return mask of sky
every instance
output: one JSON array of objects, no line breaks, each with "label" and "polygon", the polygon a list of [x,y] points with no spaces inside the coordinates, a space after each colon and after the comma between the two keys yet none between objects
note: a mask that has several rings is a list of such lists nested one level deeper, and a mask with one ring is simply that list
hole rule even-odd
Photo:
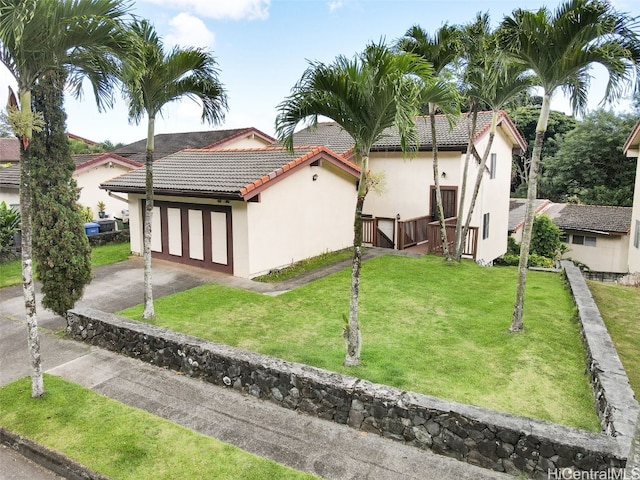
[{"label": "sky", "polygon": [[[350,57],[363,50],[368,43],[382,40],[390,44],[402,36],[412,25],[417,24],[429,32],[433,32],[444,24],[462,24],[470,22],[479,11],[488,12],[494,25],[516,8],[536,10],[544,5],[553,10],[559,4],[554,0],[487,0],[483,2],[460,0],[136,0],[132,5],[131,13],[149,19],[163,40],[167,51],[175,45],[201,47],[212,52],[218,64],[219,78],[227,92],[229,108],[221,125],[201,123],[201,108],[195,101],[187,99],[166,105],[156,123],[156,134],[231,128],[253,127],[273,136],[278,104],[286,98],[311,61],[330,63],[339,55]],[[146,138],[147,118],[143,118],[139,125],[128,122],[126,103],[118,90],[114,109],[99,113],[90,87],[86,87],[81,100],[66,95],[67,131],[96,142],[129,143]],[[606,76],[595,68],[589,103],[589,109],[596,109],[602,97]],[[640,17],[640,0],[612,0],[616,10]],[[0,65],[0,104],[5,106],[7,85],[16,86],[6,69]],[[552,100],[552,108],[570,113],[567,100],[559,96]],[[629,101],[623,101],[611,107],[622,112],[630,110]]]}]

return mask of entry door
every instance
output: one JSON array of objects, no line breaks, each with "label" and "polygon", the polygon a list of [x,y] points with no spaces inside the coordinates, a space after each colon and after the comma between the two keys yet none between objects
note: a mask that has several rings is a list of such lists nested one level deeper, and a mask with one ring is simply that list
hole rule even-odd
[{"label": "entry door", "polygon": [[[455,217],[457,212],[457,187],[441,187],[440,188],[443,206],[443,211],[445,219]],[[436,190],[435,186],[431,186],[431,202],[430,206],[431,212],[431,220],[435,221],[439,219],[438,214],[436,198]]]},{"label": "entry door", "polygon": [[230,206],[187,204],[168,202],[155,202],[152,223],[152,253],[154,257],[224,272],[233,273],[233,260],[232,211]]}]

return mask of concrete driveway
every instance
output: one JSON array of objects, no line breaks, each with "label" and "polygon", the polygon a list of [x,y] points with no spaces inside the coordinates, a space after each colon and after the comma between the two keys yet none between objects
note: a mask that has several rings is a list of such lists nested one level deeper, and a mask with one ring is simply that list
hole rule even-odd
[{"label": "concrete driveway", "polygon": [[[245,450],[326,478],[342,479],[478,479],[513,478],[343,426],[294,412],[229,389],[225,389],[163,369],[66,339],[53,333],[66,327],[64,319],[38,307],[40,329],[43,370],[83,385],[105,395],[237,446]],[[142,260],[137,257],[127,261],[98,268],[79,305],[113,312],[143,302]],[[20,286],[0,289],[0,385],[29,375],[23,300]],[[274,294],[284,287],[261,284],[195,268],[154,260],[153,270],[154,298],[213,282]],[[0,464],[19,461],[12,452],[0,448]],[[0,479],[21,477],[4,476],[0,471]],[[295,286],[295,282],[289,282],[286,287]]]}]

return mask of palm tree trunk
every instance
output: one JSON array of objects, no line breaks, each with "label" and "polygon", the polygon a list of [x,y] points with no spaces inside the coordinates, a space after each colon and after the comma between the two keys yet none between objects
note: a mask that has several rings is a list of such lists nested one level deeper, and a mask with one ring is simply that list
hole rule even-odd
[{"label": "palm tree trunk", "polygon": [[145,161],[146,167],[146,177],[145,190],[146,194],[143,245],[144,277],[144,305],[143,318],[147,320],[155,317],[152,287],[151,249],[152,231],[152,218],[154,206],[153,177],[154,125],[155,127],[155,117],[149,114],[147,144]]},{"label": "palm tree trunk", "polygon": [[472,115],[471,124],[468,132],[469,138],[464,164],[458,212],[456,223],[454,253],[454,260],[458,263],[461,259],[463,250],[463,246],[466,239],[466,231],[463,236],[463,225],[462,223],[464,204],[466,198],[467,178],[469,164],[472,152],[477,120],[477,111],[474,105],[472,103],[469,115],[467,115],[467,122],[468,124],[470,114]]},{"label": "palm tree trunk", "polygon": [[435,118],[435,105],[429,103],[429,113],[431,125],[433,160],[433,171],[436,194],[436,204],[441,235],[441,239],[443,251],[443,255],[448,262],[452,259],[449,252],[445,221],[442,200],[439,177],[438,152]]},{"label": "palm tree trunk", "polygon": [[544,136],[547,129],[550,109],[550,95],[545,93],[543,97],[543,102],[536,130],[536,135],[529,172],[528,190],[522,239],[518,270],[518,281],[516,289],[516,296],[511,326],[509,330],[512,332],[520,332],[524,329],[523,322],[523,313],[529,251],[531,242],[535,207],[534,205],[537,195],[537,178]]},{"label": "palm tree trunk", "polygon": [[[20,187],[19,191],[21,216],[21,258],[23,282],[23,294],[25,305],[27,328],[27,340],[31,369],[32,398],[36,398],[45,395],[41,362],[40,345],[33,273],[32,246],[32,192],[33,184],[31,176],[31,169],[30,154],[28,149],[32,134],[32,130],[29,126],[27,131],[22,133],[20,167]],[[20,96],[20,106],[22,111],[31,111],[31,91],[23,91]]]},{"label": "palm tree trunk", "polygon": [[350,307],[348,323],[344,333],[347,344],[347,353],[344,362],[344,366],[360,366],[361,334],[359,329],[358,312],[359,292],[362,257],[362,211],[367,189],[366,185],[368,165],[368,154],[363,156],[361,164],[361,169],[354,220],[354,229],[353,254],[350,297]]},{"label": "palm tree trunk", "polygon": [[489,139],[479,166],[469,207],[462,231],[459,248],[459,251],[462,252],[462,248],[470,226],[472,215],[476,204],[480,186],[484,177],[484,173],[491,148],[495,137],[498,112],[494,110],[492,116]]}]

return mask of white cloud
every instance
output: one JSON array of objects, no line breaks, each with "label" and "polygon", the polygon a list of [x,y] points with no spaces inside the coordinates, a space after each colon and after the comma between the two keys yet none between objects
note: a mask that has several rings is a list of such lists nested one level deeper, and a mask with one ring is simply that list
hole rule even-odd
[{"label": "white cloud", "polygon": [[328,8],[331,13],[343,7],[344,5],[343,1],[341,0],[332,0],[327,3]]},{"label": "white cloud", "polygon": [[269,11],[271,0],[142,0],[147,2],[156,4],[166,8],[186,10],[205,17],[216,19],[226,19],[239,20],[243,19],[254,20],[263,20],[269,18]]},{"label": "white cloud", "polygon": [[202,20],[187,13],[180,13],[169,22],[170,30],[164,37],[164,41],[168,47],[175,45],[185,47],[200,47],[209,50],[214,47],[215,39],[215,34],[209,30]]}]

